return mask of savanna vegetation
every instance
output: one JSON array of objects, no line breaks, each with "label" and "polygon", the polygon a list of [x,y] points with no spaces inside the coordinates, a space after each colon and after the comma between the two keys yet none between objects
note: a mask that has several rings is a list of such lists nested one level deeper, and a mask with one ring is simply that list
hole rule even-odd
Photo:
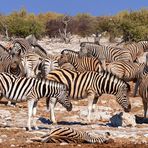
[{"label": "savanna vegetation", "polygon": [[30,34],[33,34],[38,38],[42,37],[46,35],[50,37],[58,37],[64,35],[68,36],[68,37],[74,34],[77,35],[81,35],[79,36],[86,37],[92,35],[92,34],[101,33],[105,32],[105,35],[107,35],[110,37],[110,41],[114,41],[115,37],[122,37],[124,41],[131,41],[148,40],[148,10],[144,9],[143,9],[136,11],[123,11],[113,16],[92,16],[89,14],[78,14],[75,16],[69,16],[50,12],[36,15],[32,13],[28,13],[25,9],[22,9],[18,12],[12,12],[12,13],[8,15],[0,14],[0,33],[8,38],[11,37],[25,37]]}]

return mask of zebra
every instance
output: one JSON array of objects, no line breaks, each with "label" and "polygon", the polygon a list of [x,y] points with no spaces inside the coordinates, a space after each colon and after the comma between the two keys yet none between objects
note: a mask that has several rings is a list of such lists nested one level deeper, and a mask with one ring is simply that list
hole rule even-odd
[{"label": "zebra", "polygon": [[57,60],[50,59],[46,58],[44,58],[33,52],[29,52],[21,58],[22,64],[24,68],[26,76],[29,77],[33,77],[44,78],[50,71],[55,69],[60,67],[59,66],[59,65]]},{"label": "zebra", "polygon": [[42,48],[39,44],[35,43],[37,44],[30,44],[29,41],[23,38],[16,38],[12,43],[12,45],[10,45],[11,51],[10,53],[13,55],[19,56],[22,57],[24,57],[22,56],[29,52],[34,52],[40,56],[42,57],[46,57],[47,55],[47,54],[46,50]]},{"label": "zebra", "polygon": [[142,56],[144,52],[144,47],[142,43],[138,43],[134,42],[132,43],[128,43],[123,45],[123,48],[127,49],[131,55],[133,63],[134,62],[136,62],[138,57]]},{"label": "zebra", "polygon": [[9,53],[9,49],[8,49],[2,45],[0,43],[0,53]]},{"label": "zebra", "polygon": [[40,46],[42,45],[36,44],[31,44],[33,48],[33,51],[42,57],[47,57],[47,55],[48,55],[46,50],[42,47]]},{"label": "zebra", "polygon": [[145,119],[147,115],[148,101],[148,74],[143,76],[142,76],[140,80],[139,89],[139,93],[142,99],[144,111],[144,117]]},{"label": "zebra", "polygon": [[81,57],[85,55],[91,57],[95,57],[99,59],[102,63],[103,68],[106,69],[106,64],[114,61],[132,61],[132,59],[131,55],[128,50],[123,50],[122,48],[116,47],[107,46],[92,44],[93,43],[89,44],[91,43],[82,42],[80,45],[81,48],[80,49],[79,53]]},{"label": "zebra", "polygon": [[41,78],[45,78],[50,72],[51,71],[59,68],[59,64],[57,60],[56,60],[45,58],[44,60],[43,58],[38,66],[37,68],[36,66],[36,72],[35,72],[37,76],[37,77]]},{"label": "zebra", "polygon": [[102,136],[96,137],[92,135],[91,135],[87,132],[82,131],[74,129],[70,127],[59,127],[52,129],[49,133],[42,136],[42,137],[38,139],[34,138],[30,140],[39,142],[48,143],[77,143],[75,144],[82,143],[92,143],[90,144],[99,143],[97,144],[107,143],[111,142],[111,138],[110,140],[109,137],[110,133],[107,132],[105,136]]},{"label": "zebra", "polygon": [[26,39],[22,38],[17,38],[13,40],[12,44],[10,44],[11,51],[10,52],[14,57],[14,55],[17,56],[22,57],[24,55],[28,52],[32,52],[33,51],[30,44],[29,43]]},{"label": "zebra", "polygon": [[148,52],[148,41],[139,41],[138,44],[142,45],[144,52]]},{"label": "zebra", "polygon": [[90,120],[92,109],[94,109],[97,102],[100,96],[105,93],[115,95],[116,97],[117,102],[121,105],[124,110],[124,111],[129,112],[131,108],[131,107],[128,96],[128,92],[130,89],[130,85],[125,82],[114,75],[110,73],[104,71],[99,73],[92,71],[88,71],[81,73],[76,72],[64,69],[59,69],[51,71],[47,76],[47,79],[59,82],[64,84],[67,85],[67,86],[69,90],[69,97],[75,99],[75,100],[86,99],[89,101],[88,106],[88,114],[87,118],[90,123]]},{"label": "zebra", "polygon": [[76,70],[80,72],[89,71],[94,71],[99,72],[103,71],[103,69],[100,61],[96,58],[83,56],[82,58],[79,57],[79,53],[78,52],[66,49],[65,49],[61,52],[61,56],[58,61],[59,61],[59,65],[63,65],[65,63],[69,63],[73,65]]},{"label": "zebra", "polygon": [[25,54],[21,59],[22,65],[23,65],[26,77],[35,77],[37,72],[36,71],[36,70],[38,66],[41,62],[42,61],[42,57],[37,54],[33,52],[29,52]]},{"label": "zebra", "polygon": [[[50,102],[51,115],[51,119],[54,119],[54,107],[56,103],[57,102],[61,103],[67,110],[67,111],[71,111],[72,109],[72,105],[68,98],[67,86],[57,82],[46,80],[48,79],[38,79],[34,78],[20,77],[18,78],[13,75],[6,73],[0,73],[0,98],[4,97],[9,100],[16,102],[22,102],[27,101],[28,103],[28,120],[27,124],[28,130],[31,130],[31,117],[36,115],[36,109],[37,103],[39,99],[44,97],[49,98]],[[36,130],[37,128],[36,123],[34,120],[34,124]]]},{"label": "zebra", "polygon": [[107,71],[112,73],[122,79],[127,82],[131,81],[136,82],[134,92],[134,96],[136,96],[137,91],[139,83],[138,81],[139,77],[144,73],[142,72],[147,72],[144,69],[146,65],[143,63],[136,63],[125,61],[115,61],[111,63],[107,66]]}]

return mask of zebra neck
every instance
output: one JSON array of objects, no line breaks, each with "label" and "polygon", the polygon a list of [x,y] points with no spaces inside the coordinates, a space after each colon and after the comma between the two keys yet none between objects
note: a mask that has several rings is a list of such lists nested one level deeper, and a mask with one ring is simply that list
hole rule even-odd
[{"label": "zebra neck", "polygon": [[75,68],[77,65],[78,61],[78,57],[76,56],[70,56],[69,59],[69,63],[73,65]]}]

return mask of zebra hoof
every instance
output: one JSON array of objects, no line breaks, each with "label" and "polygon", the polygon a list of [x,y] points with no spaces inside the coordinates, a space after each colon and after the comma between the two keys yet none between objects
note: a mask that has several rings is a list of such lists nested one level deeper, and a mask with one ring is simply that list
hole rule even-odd
[{"label": "zebra hoof", "polygon": [[57,125],[57,122],[53,122],[52,125]]},{"label": "zebra hoof", "polygon": [[115,142],[114,141],[114,140],[110,138],[104,142],[106,144]]},{"label": "zebra hoof", "polygon": [[39,130],[39,129],[36,125],[35,128],[34,126],[35,130]]},{"label": "zebra hoof", "polygon": [[26,127],[26,131],[30,131],[28,132],[32,131],[32,128]]}]

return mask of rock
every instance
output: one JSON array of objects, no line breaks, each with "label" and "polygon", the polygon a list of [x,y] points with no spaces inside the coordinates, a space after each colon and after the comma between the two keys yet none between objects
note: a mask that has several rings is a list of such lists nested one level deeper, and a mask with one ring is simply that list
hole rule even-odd
[{"label": "rock", "polygon": [[10,121],[11,117],[11,113],[9,111],[5,110],[0,110],[0,118],[3,119],[9,119]]},{"label": "rock", "polygon": [[111,119],[110,117],[110,120],[111,126],[115,127],[122,126],[126,127],[127,126],[131,126],[135,127],[136,125],[136,120],[134,115],[128,113],[120,112],[119,114],[115,114],[114,117],[113,115]]}]

